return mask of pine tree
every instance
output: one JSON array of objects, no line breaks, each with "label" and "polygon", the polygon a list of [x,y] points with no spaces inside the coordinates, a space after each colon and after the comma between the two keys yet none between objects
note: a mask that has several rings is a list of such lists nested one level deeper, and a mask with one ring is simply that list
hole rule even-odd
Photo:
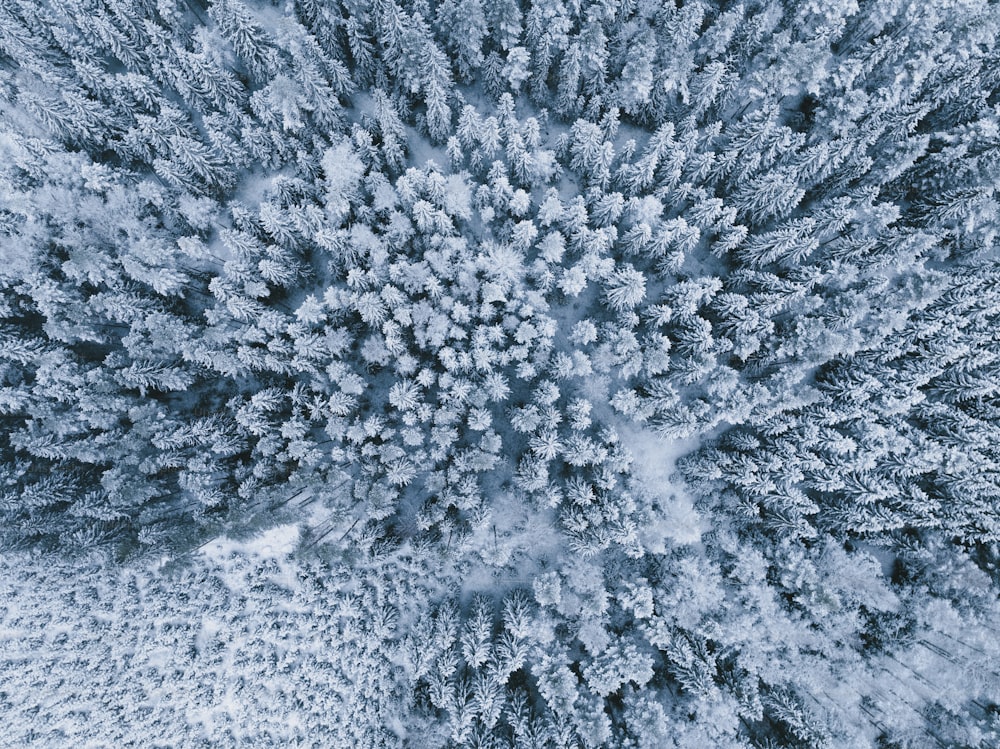
[{"label": "pine tree", "polygon": [[223,0],[212,4],[209,13],[226,39],[230,41],[236,53],[245,64],[252,78],[258,82],[270,81],[277,69],[277,57],[271,41],[260,26],[255,23],[248,8],[238,0]]},{"label": "pine tree", "polygon": [[485,9],[482,0],[447,0],[438,6],[436,18],[436,29],[439,34],[443,35],[447,49],[451,51],[460,79],[469,82],[484,61],[483,45],[488,32]]}]

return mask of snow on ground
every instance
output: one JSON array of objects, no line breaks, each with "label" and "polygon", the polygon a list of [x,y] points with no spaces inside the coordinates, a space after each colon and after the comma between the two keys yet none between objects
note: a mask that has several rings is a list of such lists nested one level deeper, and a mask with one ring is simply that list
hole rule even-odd
[{"label": "snow on ground", "polygon": [[233,590],[239,590],[246,587],[247,579],[253,564],[268,560],[274,560],[282,570],[282,574],[274,577],[276,582],[292,573],[289,567],[292,554],[299,545],[300,537],[300,527],[296,524],[286,524],[271,528],[244,541],[221,536],[202,546],[199,553],[208,561],[216,566],[222,579]]},{"label": "snow on ground", "polygon": [[550,508],[534,506],[517,493],[501,491],[491,498],[489,516],[476,526],[461,548],[463,563],[460,563],[461,599],[466,602],[475,593],[502,592],[529,585],[544,566],[554,563],[566,554],[566,537],[562,534],[555,512]]},{"label": "snow on ground", "polygon": [[655,553],[662,553],[664,539],[669,538],[679,544],[697,544],[708,525],[695,509],[693,499],[684,487],[683,481],[675,474],[676,460],[697,448],[699,439],[668,440],[632,423],[625,422],[614,424],[621,440],[633,457],[632,472],[635,486],[647,495],[659,512],[650,514],[642,532],[644,545]]},{"label": "snow on ground", "polygon": [[291,554],[297,546],[299,539],[299,529],[297,525],[283,525],[269,529],[246,541],[240,541],[224,537],[220,537],[206,544],[201,551],[209,560],[220,562],[237,554],[258,560],[270,558],[283,558]]}]

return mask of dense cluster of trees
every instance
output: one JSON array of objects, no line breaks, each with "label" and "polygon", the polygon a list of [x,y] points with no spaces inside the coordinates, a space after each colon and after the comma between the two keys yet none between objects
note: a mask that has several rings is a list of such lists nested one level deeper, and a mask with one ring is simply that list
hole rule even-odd
[{"label": "dense cluster of trees", "polygon": [[[223,529],[322,507],[302,546],[328,560],[272,595],[307,603],[339,643],[335,609],[352,594],[367,625],[344,640],[343,664],[363,645],[380,675],[356,698],[352,673],[299,682],[286,698],[365,701],[343,745],[386,746],[416,735],[429,746],[828,747],[984,747],[1000,742],[1000,675],[995,628],[1000,547],[1000,346],[994,333],[1000,320],[1000,12],[989,2],[656,1],[314,0],[104,0],[45,3],[11,0],[0,7],[0,544],[10,559],[31,568],[31,554],[99,554],[135,565],[143,548],[176,554]],[[212,587],[191,605],[175,603],[185,583],[149,582],[187,628],[207,609],[245,611]],[[314,731],[346,731],[317,713],[301,720]],[[205,741],[240,741],[240,736],[206,723]],[[58,718],[67,737],[88,729],[69,713]],[[282,669],[315,669],[284,653]],[[7,616],[35,594],[17,590]],[[205,669],[199,646],[183,668]],[[282,620],[278,603],[252,616]],[[387,580],[416,577],[390,596]]]},{"label": "dense cluster of trees", "polygon": [[[402,746],[403,720],[414,690],[394,661],[398,612],[393,601],[406,599],[413,615],[428,606],[409,578],[379,570],[378,563],[348,572],[316,562],[298,565],[281,555],[249,555],[238,545],[199,558],[197,566],[167,576],[143,571],[5,560],[0,600],[5,636],[0,648],[4,686],[0,696],[6,718],[0,736],[7,746],[55,746],[69,743],[165,746],[263,746],[272,745],[388,747]],[[65,576],[82,580],[81,585],[66,587]]]}]

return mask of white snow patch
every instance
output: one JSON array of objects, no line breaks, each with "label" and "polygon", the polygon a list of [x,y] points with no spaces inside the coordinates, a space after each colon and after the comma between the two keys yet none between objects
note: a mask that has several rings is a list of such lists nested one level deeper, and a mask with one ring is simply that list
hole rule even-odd
[{"label": "white snow patch", "polygon": [[692,498],[679,480],[675,478],[676,460],[697,448],[698,439],[668,440],[636,425],[619,423],[615,426],[623,443],[633,457],[632,472],[636,486],[645,494],[649,509],[641,534],[644,546],[653,553],[665,553],[664,541],[668,538],[678,544],[687,545],[699,543],[703,532],[708,529],[706,523],[696,510]]},{"label": "white snow patch", "polygon": [[300,536],[299,526],[292,524],[274,527],[246,541],[235,540],[227,537],[219,537],[204,545],[200,552],[208,561],[216,565],[220,577],[231,590],[240,590],[245,588],[252,569],[257,563],[266,560],[276,560],[281,570],[275,582],[283,583],[290,573],[288,569],[288,563],[292,553],[299,544]]},{"label": "white snow patch", "polygon": [[633,456],[634,462],[632,467],[633,473],[644,481],[654,485],[664,486],[671,483],[678,459],[697,448],[699,440],[695,438],[680,440],[668,440],[648,430],[630,423],[616,423],[615,428],[625,446]]},{"label": "white snow patch", "polygon": [[286,557],[293,552],[299,541],[299,527],[293,523],[272,528],[246,541],[240,541],[221,536],[202,547],[201,553],[214,562],[221,563],[236,555],[256,559],[277,559]]}]

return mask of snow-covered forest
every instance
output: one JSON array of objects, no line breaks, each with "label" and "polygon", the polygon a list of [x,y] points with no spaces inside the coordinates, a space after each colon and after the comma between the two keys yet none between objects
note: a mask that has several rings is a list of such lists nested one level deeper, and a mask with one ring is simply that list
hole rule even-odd
[{"label": "snow-covered forest", "polygon": [[1000,732],[1000,4],[987,0],[0,0],[0,747],[237,747],[559,749],[996,749]]}]

